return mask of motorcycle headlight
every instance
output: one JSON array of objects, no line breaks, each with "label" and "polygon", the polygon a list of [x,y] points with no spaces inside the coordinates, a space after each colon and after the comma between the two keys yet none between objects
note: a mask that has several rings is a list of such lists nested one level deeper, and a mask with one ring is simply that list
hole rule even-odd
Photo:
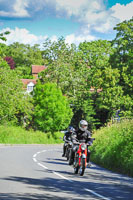
[{"label": "motorcycle headlight", "polygon": [[81,147],[82,150],[85,150],[86,148],[86,144],[82,144]]}]

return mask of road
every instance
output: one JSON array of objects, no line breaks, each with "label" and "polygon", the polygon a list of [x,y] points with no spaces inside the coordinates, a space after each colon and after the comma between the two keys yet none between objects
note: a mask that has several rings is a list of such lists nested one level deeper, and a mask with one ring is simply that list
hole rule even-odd
[{"label": "road", "polygon": [[58,200],[64,200],[77,199],[84,200],[88,199],[92,200],[96,199],[113,200],[119,199],[128,200],[133,200],[133,179],[116,173],[113,173],[100,167],[96,165],[92,164],[91,168],[87,168],[83,177],[78,175],[74,175],[72,166],[69,166],[65,158],[61,158],[62,152],[62,145],[5,145],[0,145],[0,200],[43,200],[47,199]]}]

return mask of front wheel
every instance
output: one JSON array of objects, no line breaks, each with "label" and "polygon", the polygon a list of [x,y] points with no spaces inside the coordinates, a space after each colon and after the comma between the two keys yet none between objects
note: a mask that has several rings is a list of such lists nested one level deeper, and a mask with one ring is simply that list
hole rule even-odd
[{"label": "front wheel", "polygon": [[85,158],[82,158],[81,161],[80,170],[79,174],[80,172],[80,176],[83,176],[85,171]]}]

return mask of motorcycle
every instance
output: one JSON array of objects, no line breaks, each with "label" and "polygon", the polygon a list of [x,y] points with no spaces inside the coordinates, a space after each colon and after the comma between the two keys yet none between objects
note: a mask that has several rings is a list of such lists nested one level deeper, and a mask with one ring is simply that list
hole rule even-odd
[{"label": "motorcycle", "polygon": [[65,144],[64,144],[66,148],[65,155],[65,156],[67,159],[68,160],[69,160],[70,150],[72,147],[72,143],[70,138],[69,137],[67,141],[64,137]]},{"label": "motorcycle", "polygon": [[85,141],[76,142],[77,147],[76,145],[75,149],[76,148],[74,159],[73,165],[74,169],[74,173],[77,174],[78,174],[79,171],[80,176],[83,176],[86,168],[87,166],[87,155],[88,147],[86,146],[91,146],[93,142],[94,139],[95,141],[95,138],[90,138],[89,142],[87,143],[83,142]]}]

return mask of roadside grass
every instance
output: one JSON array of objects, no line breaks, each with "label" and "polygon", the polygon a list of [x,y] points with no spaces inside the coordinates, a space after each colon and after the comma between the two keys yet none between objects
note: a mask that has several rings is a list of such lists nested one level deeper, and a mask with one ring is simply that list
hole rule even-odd
[{"label": "roadside grass", "polygon": [[7,125],[9,126],[0,125],[0,143],[5,144],[58,144],[63,143],[63,140],[60,139],[61,136],[63,139],[63,133],[59,132],[55,132],[54,134],[41,132],[42,131],[32,131],[34,130],[27,131],[24,129],[20,127],[11,126]]},{"label": "roadside grass", "polygon": [[93,136],[93,137],[97,139],[95,140],[92,147],[91,148],[92,153],[91,155],[91,159],[93,162],[113,171],[119,172],[130,176],[133,176],[133,120],[125,120],[118,123],[116,123],[106,127],[103,127],[95,132]]}]

